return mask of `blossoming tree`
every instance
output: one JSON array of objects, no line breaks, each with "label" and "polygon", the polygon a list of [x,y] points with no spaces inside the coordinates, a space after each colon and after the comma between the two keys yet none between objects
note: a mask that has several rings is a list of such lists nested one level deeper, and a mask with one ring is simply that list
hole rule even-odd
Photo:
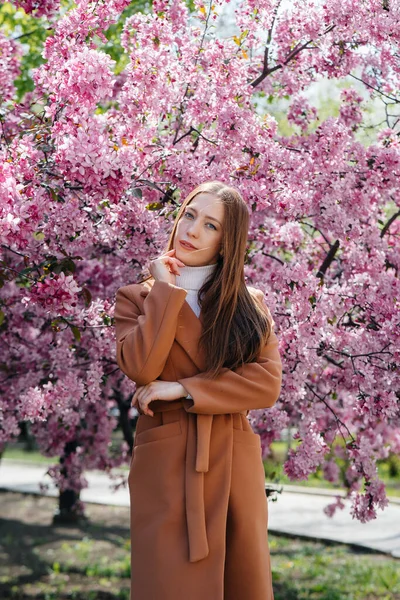
[{"label": "blossoming tree", "polygon": [[[376,461],[400,450],[399,407],[400,206],[399,83],[399,4],[388,0],[314,2],[294,0],[288,5],[275,0],[244,0],[231,10],[235,18],[235,31],[231,36],[216,28],[229,2],[195,0],[193,16],[181,0],[155,0],[149,12],[135,12],[123,20],[128,1],[91,2],[80,0],[60,18],[55,0],[14,2],[36,18],[47,18],[52,28],[43,46],[43,64],[33,71],[34,89],[16,102],[13,88],[22,54],[20,42],[0,35],[1,93],[0,232],[2,253],[0,445],[18,435],[20,422],[29,420],[42,453],[63,459],[49,470],[61,490],[79,490],[87,484],[82,473],[89,468],[111,469],[127,460],[132,439],[129,427],[129,405],[134,386],[117,368],[114,352],[113,307],[116,288],[134,281],[144,265],[164,247],[176,207],[187,192],[201,181],[220,178],[239,188],[248,204],[252,219],[246,269],[248,283],[262,288],[276,323],[284,369],[281,398],[273,410],[252,412],[252,424],[261,437],[265,456],[284,428],[294,428],[297,444],[288,454],[284,470],[293,479],[305,479],[319,467],[329,481],[339,481],[341,465],[354,517],[366,522],[387,504],[384,486],[377,473]],[[308,89],[322,80],[345,83],[338,114],[323,118],[308,99]],[[371,129],[367,143],[362,137],[371,99],[380,99],[385,109],[384,122]],[[106,35],[117,22],[123,23],[120,39],[123,61],[111,59]],[[282,134],[272,113],[284,98],[288,101],[287,119],[290,133]],[[125,442],[111,444],[117,421],[114,408],[118,406]],[[341,502],[339,498],[327,510],[331,515]]]}]

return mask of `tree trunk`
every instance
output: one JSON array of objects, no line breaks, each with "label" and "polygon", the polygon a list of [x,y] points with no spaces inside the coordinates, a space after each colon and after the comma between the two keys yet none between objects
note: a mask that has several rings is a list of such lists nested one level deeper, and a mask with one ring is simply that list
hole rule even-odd
[{"label": "tree trunk", "polygon": [[[59,492],[59,505],[53,517],[53,524],[62,525],[66,525],[88,519],[84,514],[80,500],[80,494],[74,490],[68,489]],[[76,441],[72,441],[65,444],[64,455],[60,457],[60,464],[65,465],[66,458],[76,451],[77,445]],[[61,471],[65,477],[67,474],[67,467],[64,465]]]}]

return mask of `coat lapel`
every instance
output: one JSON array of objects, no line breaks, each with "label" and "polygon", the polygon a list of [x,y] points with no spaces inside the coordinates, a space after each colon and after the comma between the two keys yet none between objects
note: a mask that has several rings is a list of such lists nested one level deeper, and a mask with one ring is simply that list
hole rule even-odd
[{"label": "coat lapel", "polygon": [[[184,350],[201,373],[206,370],[204,352],[199,349],[199,341],[202,331],[202,314],[198,318],[188,303],[185,300],[179,313],[178,318],[175,340]],[[147,285],[140,293],[141,296],[145,298],[151,289]]]},{"label": "coat lapel", "polygon": [[199,319],[186,301],[185,301],[181,309],[178,317],[178,321],[175,339],[178,344],[183,348],[200,372],[204,372],[206,368],[203,350],[202,352],[199,347],[199,342],[202,331],[202,323],[201,314]]}]

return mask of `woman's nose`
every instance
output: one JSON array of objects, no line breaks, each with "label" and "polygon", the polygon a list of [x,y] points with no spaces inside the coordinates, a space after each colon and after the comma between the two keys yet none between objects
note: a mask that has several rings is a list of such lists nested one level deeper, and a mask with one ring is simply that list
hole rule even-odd
[{"label": "woman's nose", "polygon": [[188,228],[187,231],[188,234],[194,237],[198,237],[199,233],[199,226],[196,222],[192,222]]}]

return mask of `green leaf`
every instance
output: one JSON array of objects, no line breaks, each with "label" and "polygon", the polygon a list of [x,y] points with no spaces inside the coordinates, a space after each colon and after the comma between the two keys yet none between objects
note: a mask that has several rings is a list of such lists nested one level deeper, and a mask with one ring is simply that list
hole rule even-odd
[{"label": "green leaf", "polygon": [[74,325],[70,325],[70,327],[76,341],[79,342],[80,342],[81,338],[81,334],[79,328]]},{"label": "green leaf", "polygon": [[163,208],[163,204],[159,202],[154,202],[147,205],[146,204],[146,209],[151,210],[158,210],[162,208]]},{"label": "green leaf", "polygon": [[134,188],[132,191],[132,196],[137,198],[142,199],[142,189],[140,188]]},{"label": "green leaf", "polygon": [[92,300],[92,296],[91,293],[87,287],[83,287],[81,292],[84,298],[85,304],[86,308],[87,307],[91,304]]}]

